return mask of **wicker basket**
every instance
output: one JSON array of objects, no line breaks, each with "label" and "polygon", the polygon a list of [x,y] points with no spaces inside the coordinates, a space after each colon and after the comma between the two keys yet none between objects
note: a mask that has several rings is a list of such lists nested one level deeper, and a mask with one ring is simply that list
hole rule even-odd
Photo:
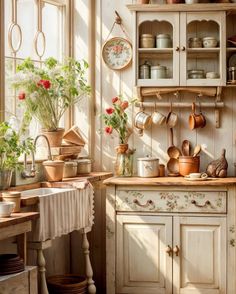
[{"label": "wicker basket", "polygon": [[52,276],[47,278],[48,289],[50,294],[86,294],[87,292],[87,279],[83,276],[82,276],[70,274],[66,275],[58,275]]}]

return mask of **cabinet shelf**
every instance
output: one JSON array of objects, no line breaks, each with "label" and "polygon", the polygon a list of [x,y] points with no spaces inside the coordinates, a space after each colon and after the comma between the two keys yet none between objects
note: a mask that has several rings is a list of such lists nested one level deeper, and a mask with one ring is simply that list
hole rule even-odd
[{"label": "cabinet shelf", "polygon": [[157,53],[155,54],[164,53],[173,53],[173,48],[139,48],[138,51],[140,53],[146,53],[144,54],[149,53],[153,54]]},{"label": "cabinet shelf", "polygon": [[227,52],[236,52],[236,47],[227,47]]},{"label": "cabinet shelf", "polygon": [[218,47],[214,48],[187,48],[187,52],[190,53],[215,53],[220,52],[220,48]]}]

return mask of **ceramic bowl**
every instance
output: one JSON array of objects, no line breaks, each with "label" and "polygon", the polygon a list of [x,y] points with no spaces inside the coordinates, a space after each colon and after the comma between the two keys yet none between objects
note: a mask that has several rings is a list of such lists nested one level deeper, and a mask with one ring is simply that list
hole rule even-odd
[{"label": "ceramic bowl", "polygon": [[11,214],[15,206],[15,203],[11,202],[0,202],[0,217],[9,217]]},{"label": "ceramic bowl", "polygon": [[217,47],[218,42],[216,38],[212,37],[206,37],[204,38],[203,39],[203,47],[206,48],[213,48]]},{"label": "ceramic bowl", "polygon": [[216,72],[207,72],[206,74],[206,78],[209,79],[215,79],[219,78],[219,74]]}]

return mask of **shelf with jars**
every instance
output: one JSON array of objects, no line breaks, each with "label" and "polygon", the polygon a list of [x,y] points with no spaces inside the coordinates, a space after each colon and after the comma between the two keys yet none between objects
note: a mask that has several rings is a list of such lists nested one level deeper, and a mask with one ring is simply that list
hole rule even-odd
[{"label": "shelf with jars", "polygon": [[[199,5],[191,5],[192,10],[187,9],[173,8],[176,6],[186,7],[184,4],[174,5],[128,5],[128,8],[133,12],[134,34],[134,59],[133,68],[135,85],[139,87],[145,87],[200,86],[226,86],[227,54],[234,53],[234,47],[230,46],[226,51],[226,19],[228,8],[226,9],[224,5],[217,5],[217,10],[214,5],[206,4],[206,11],[201,10]],[[229,5],[231,9],[236,6]],[[168,12],[167,7],[170,8]]]}]

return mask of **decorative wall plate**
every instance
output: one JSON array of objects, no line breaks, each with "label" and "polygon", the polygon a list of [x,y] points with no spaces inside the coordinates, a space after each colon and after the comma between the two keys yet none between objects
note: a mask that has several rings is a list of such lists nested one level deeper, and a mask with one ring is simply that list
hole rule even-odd
[{"label": "decorative wall plate", "polygon": [[131,63],[132,59],[132,46],[130,42],[126,39],[121,37],[115,37],[110,39],[103,45],[102,52],[102,56],[104,61],[109,68],[113,70],[121,70],[127,67]]}]

